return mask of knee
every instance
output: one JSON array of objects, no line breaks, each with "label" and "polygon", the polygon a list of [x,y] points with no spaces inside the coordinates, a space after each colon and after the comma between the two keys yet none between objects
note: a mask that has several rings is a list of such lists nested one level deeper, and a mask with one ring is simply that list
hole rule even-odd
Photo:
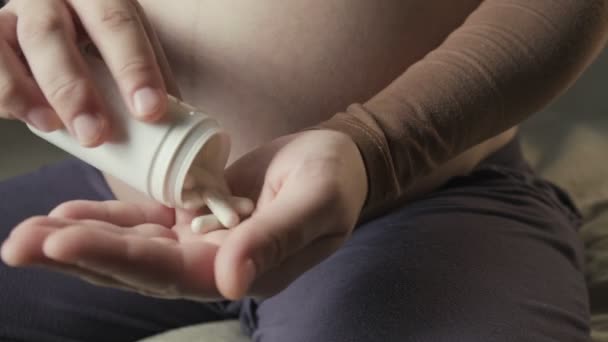
[{"label": "knee", "polygon": [[408,287],[415,286],[406,279],[404,266],[407,262],[399,256],[399,250],[393,250],[386,254],[392,254],[391,258],[367,257],[363,251],[356,257],[351,256],[357,252],[347,249],[338,253],[302,276],[285,290],[277,295],[260,303],[256,312],[257,322],[254,333],[254,340],[262,342],[279,341],[305,342],[312,341],[404,341],[404,336],[407,336],[408,304],[411,300],[409,296]]},{"label": "knee", "polygon": [[513,234],[514,229],[489,229],[493,222],[480,221],[475,225],[454,226],[447,219],[439,226],[432,220],[419,220],[412,224],[405,220],[401,224],[364,227],[337,253],[305,274],[278,295],[261,303],[257,310],[256,341],[408,341],[466,340],[471,341],[545,341],[557,336],[572,336],[572,341],[585,340],[587,323],[584,279],[568,258],[542,240],[529,238],[526,234]]}]

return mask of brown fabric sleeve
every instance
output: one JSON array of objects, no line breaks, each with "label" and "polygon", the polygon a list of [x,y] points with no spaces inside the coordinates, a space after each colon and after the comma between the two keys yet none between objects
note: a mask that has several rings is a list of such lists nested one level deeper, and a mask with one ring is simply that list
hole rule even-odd
[{"label": "brown fabric sleeve", "polygon": [[369,183],[368,198],[363,212],[370,212],[397,199],[410,184],[463,151],[514,126],[558,96],[576,79],[601,50],[608,35],[608,0],[485,0],[474,13],[437,48],[407,70],[388,87],[365,104],[355,104],[319,126],[340,131],[351,136],[359,148],[367,168]]}]

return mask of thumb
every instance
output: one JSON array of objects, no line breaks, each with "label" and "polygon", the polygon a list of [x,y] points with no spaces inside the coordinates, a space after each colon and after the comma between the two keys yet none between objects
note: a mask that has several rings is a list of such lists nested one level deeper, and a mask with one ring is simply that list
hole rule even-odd
[{"label": "thumb", "polygon": [[227,239],[221,246],[216,259],[215,268],[217,287],[226,298],[237,299],[245,295],[255,279],[270,269],[279,265],[287,258],[305,247],[324,233],[329,222],[327,213],[331,208],[331,195],[321,187],[312,185],[300,180],[290,183],[284,183],[277,196],[258,209],[253,216],[235,228]]}]

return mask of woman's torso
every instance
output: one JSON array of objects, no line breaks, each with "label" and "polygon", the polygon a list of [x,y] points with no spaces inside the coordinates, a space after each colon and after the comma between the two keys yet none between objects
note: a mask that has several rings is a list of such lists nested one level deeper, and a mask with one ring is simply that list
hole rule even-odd
[{"label": "woman's torso", "polygon": [[234,158],[275,137],[296,131],[328,118],[353,102],[364,102],[382,89],[414,63],[435,47],[477,7],[481,0],[444,1],[440,0],[388,0],[380,1],[358,0],[329,0],[253,1],[231,0],[214,1],[202,0],[140,0],[162,41],[185,100],[204,109],[218,120],[233,136]]}]

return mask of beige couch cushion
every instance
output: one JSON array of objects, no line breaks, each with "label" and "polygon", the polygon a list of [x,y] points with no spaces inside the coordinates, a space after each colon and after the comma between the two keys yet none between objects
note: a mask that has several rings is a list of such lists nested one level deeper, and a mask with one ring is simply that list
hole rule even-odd
[{"label": "beige couch cushion", "polygon": [[174,330],[139,341],[141,342],[250,342],[250,339],[241,334],[238,321],[230,320],[228,321],[218,322],[196,325]]},{"label": "beige couch cushion", "polygon": [[549,109],[535,116],[525,124],[522,130],[522,138],[524,153],[539,173],[567,190],[583,213],[585,221],[580,233],[585,246],[586,269],[585,274],[588,284],[592,313],[592,332],[594,341],[608,342],[608,103],[606,89],[608,82],[608,53],[604,53],[593,68],[587,72],[584,78],[563,97]]}]

